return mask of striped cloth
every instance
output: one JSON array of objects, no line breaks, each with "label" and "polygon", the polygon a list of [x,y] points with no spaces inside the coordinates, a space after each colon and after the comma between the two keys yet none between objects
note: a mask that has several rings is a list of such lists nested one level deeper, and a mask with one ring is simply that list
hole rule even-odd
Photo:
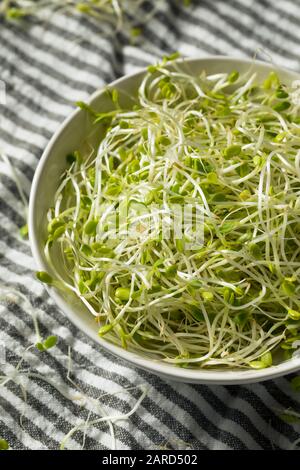
[{"label": "striped cloth", "polygon": [[[287,424],[278,415],[288,407],[300,412],[300,399],[290,388],[289,377],[250,386],[210,386],[181,384],[165,380],[133,367],[107,354],[69,323],[33,276],[34,265],[28,242],[21,239],[17,231],[25,222],[25,214],[9,163],[0,161],[0,206],[1,212],[0,235],[0,298],[0,345],[7,364],[2,360],[0,375],[12,375],[15,366],[28,346],[35,341],[32,315],[36,315],[44,338],[51,334],[59,336],[58,346],[43,354],[34,349],[27,351],[22,369],[29,369],[49,381],[18,374],[0,390],[0,437],[6,438],[13,449],[56,449],[66,434],[75,426],[84,423],[88,418],[98,419],[102,412],[109,415],[126,414],[132,409],[141,394],[141,386],[148,387],[148,393],[136,412],[128,420],[118,421],[114,426],[117,449],[186,449],[288,449],[299,437],[299,425]],[[258,57],[300,71],[300,0],[198,0],[186,9],[178,0],[158,1],[158,11],[144,28],[142,40],[135,44],[123,34],[104,38],[102,26],[85,18],[60,15],[52,16],[48,24],[31,20],[30,28],[0,22],[0,79],[6,83],[7,103],[0,105],[0,147],[10,160],[25,192],[28,196],[35,168],[50,137],[73,108],[76,100],[85,100],[96,89],[117,78],[176,50],[187,56],[202,56],[210,54],[226,54],[238,57]],[[75,433],[66,446],[80,449],[84,442],[85,449],[108,449],[112,448],[111,427],[105,423]],[[78,391],[67,378],[68,364],[68,347],[72,352],[72,378],[83,392]],[[95,401],[69,400],[67,393],[80,398],[80,393],[99,400],[99,407]],[[23,293],[23,298],[16,291]]]}]

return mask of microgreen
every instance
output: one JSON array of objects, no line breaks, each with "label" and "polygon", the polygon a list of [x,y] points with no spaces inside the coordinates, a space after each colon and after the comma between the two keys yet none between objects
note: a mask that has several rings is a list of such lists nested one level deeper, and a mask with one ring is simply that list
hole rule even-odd
[{"label": "microgreen", "polygon": [[300,392],[300,376],[298,376],[294,377],[291,381],[291,385],[293,390],[297,392]]},{"label": "microgreen", "polygon": [[[299,131],[299,106],[293,102],[294,87],[282,82],[274,71],[262,83],[251,71],[192,76],[180,62],[172,64],[177,55],[169,55],[160,63],[149,67],[136,95],[132,109],[121,109],[119,93],[109,90],[112,110],[99,114],[88,105],[80,104],[97,122],[110,121],[100,132],[96,147],[87,140],[79,150],[80,158],[67,157],[67,170],[56,192],[54,206],[48,213],[48,235],[45,245],[45,254],[54,278],[43,272],[37,274],[39,281],[71,290],[99,322],[99,335],[114,343],[150,357],[186,367],[264,368],[271,367],[281,353],[289,354],[294,352],[300,333],[300,300],[299,296],[300,244],[299,180],[300,174]],[[204,213],[204,241],[202,246],[190,248],[191,229],[186,229],[182,236],[166,237],[155,216],[158,207],[167,221],[173,204],[183,208],[188,203],[202,206]],[[57,254],[63,258],[64,273],[56,271]],[[128,236],[122,236],[130,221],[135,230]],[[129,212],[125,223],[120,214],[124,209]],[[149,211],[146,218],[140,208]],[[112,230],[116,223],[117,233]]]},{"label": "microgreen", "polygon": [[26,224],[22,226],[19,231],[20,235],[23,239],[27,239],[28,237],[28,225]]}]

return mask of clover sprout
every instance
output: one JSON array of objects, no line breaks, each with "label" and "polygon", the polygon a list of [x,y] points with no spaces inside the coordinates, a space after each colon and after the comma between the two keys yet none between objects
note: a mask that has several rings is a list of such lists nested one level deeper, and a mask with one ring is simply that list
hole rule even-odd
[{"label": "clover sprout", "polygon": [[297,392],[300,392],[300,376],[298,376],[294,377],[291,381],[291,385],[293,390]]},{"label": "clover sprout", "polygon": [[9,445],[8,441],[2,438],[0,438],[0,450],[7,450],[9,449]]},{"label": "clover sprout", "polygon": [[[154,16],[158,9],[166,0],[159,0],[147,2],[143,0],[39,0],[0,0],[0,17],[2,16],[8,21],[18,22],[26,20],[30,17],[34,17],[39,20],[47,21],[55,13],[63,13],[87,16],[90,20],[94,20],[103,26],[107,34],[107,27],[112,26],[113,30],[127,32],[133,39],[139,36],[142,31],[141,26],[145,24]],[[145,11],[145,6],[149,7],[147,13]],[[186,2],[183,0],[183,6]]]},{"label": "clover sprout", "polygon": [[36,272],[36,276],[39,281],[46,284],[51,284],[53,283],[53,279],[52,278],[48,273],[43,271],[38,271],[40,272]]}]

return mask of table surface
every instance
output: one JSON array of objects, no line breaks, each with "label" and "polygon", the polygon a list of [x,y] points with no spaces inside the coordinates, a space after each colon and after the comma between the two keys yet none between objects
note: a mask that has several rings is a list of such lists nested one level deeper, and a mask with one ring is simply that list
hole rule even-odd
[{"label": "table surface", "polygon": [[[121,449],[189,448],[196,449],[288,449],[299,437],[300,426],[286,423],[279,417],[283,410],[290,408],[300,411],[300,397],[291,390],[289,377],[250,386],[210,386],[181,384],[164,380],[126,364],[103,351],[68,322],[33,276],[34,264],[28,243],[19,237],[18,230],[25,222],[25,210],[17,190],[11,168],[7,162],[0,162],[0,345],[7,364],[0,364],[0,372],[13,379],[0,388],[0,437],[6,438],[13,449],[57,449],[65,435],[76,425],[82,425],[88,418],[97,419],[104,413],[111,415],[127,414],[137,401],[144,387],[148,388],[147,396],[130,419],[114,424],[116,448]],[[203,56],[211,54],[225,54],[240,57],[256,57],[300,71],[300,1],[266,0],[196,0],[189,8],[182,8],[177,0],[158,2],[158,12],[144,27],[142,36],[135,44],[126,35],[104,36],[102,25],[79,17],[55,15],[46,24],[32,20],[24,27],[0,21],[0,78],[6,87],[6,104],[0,104],[0,147],[10,160],[27,197],[35,169],[49,138],[73,108],[76,101],[86,99],[96,89],[120,76],[157,60],[164,54],[177,50],[186,56]],[[110,449],[114,446],[110,427],[105,423],[74,434],[67,444],[68,448]],[[34,349],[24,352],[35,340],[33,317],[38,318],[42,336],[58,335],[58,345],[47,353],[40,353]],[[25,361],[20,367],[42,376],[28,378],[24,372],[14,376],[14,367],[23,356]],[[76,383],[78,390],[67,378],[71,350],[72,378]]]}]

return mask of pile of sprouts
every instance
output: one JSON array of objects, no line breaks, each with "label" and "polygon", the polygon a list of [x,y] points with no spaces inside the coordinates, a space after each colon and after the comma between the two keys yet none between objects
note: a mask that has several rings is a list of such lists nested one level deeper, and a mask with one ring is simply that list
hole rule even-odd
[{"label": "pile of sprouts", "polygon": [[[73,292],[95,318],[99,326],[99,335],[109,341],[149,358],[188,368],[264,368],[296,354],[300,341],[300,307],[299,286],[300,264],[300,83],[282,83],[274,70],[261,81],[251,69],[241,75],[237,72],[194,75],[184,61],[169,61],[170,57],[159,64],[149,67],[130,106],[124,106],[117,90],[108,90],[111,100],[111,111],[99,113],[82,103],[81,107],[93,117],[99,137],[97,147],[86,141],[82,148],[67,157],[67,168],[58,185],[53,206],[48,211],[48,234],[45,244],[45,254],[52,273],[37,273],[41,281]],[[191,210],[180,234],[175,227],[174,205],[178,208],[189,206],[200,209],[202,225],[196,224],[197,212]]]}]

